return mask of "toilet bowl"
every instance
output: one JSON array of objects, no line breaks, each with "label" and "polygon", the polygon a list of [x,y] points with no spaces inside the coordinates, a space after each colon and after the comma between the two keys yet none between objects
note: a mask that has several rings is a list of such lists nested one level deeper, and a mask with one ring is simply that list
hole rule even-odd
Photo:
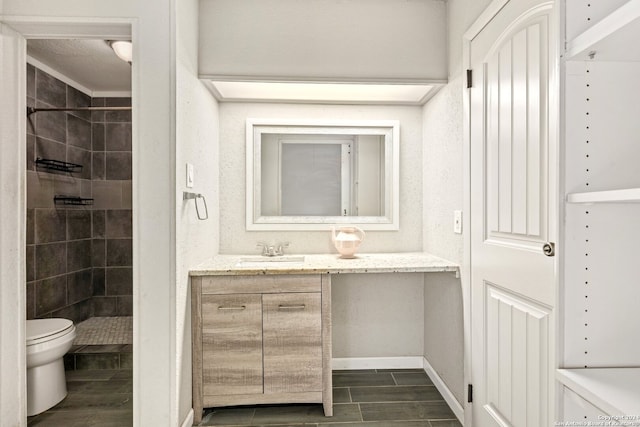
[{"label": "toilet bowl", "polygon": [[26,329],[27,393],[27,416],[36,415],[52,407],[64,399],[67,394],[63,357],[70,348],[76,335],[75,328],[71,320],[59,318],[52,318],[48,319],[41,319],[27,320]]}]

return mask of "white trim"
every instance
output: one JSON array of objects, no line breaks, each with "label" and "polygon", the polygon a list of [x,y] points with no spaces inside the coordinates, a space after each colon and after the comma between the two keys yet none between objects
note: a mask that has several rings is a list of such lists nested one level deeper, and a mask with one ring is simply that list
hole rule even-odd
[{"label": "white trim", "polygon": [[14,16],[0,15],[1,20],[26,38],[53,39],[94,39],[98,37],[111,40],[131,40],[132,26],[135,19],[127,18],[112,18],[84,17],[72,18],[68,17]]},{"label": "white trim", "polygon": [[132,97],[132,91],[93,91],[85,86],[70,78],[57,70],[33,57],[27,55],[27,63],[49,74],[55,78],[93,98],[98,97],[110,98],[123,97]]},{"label": "white trim", "polygon": [[467,40],[473,40],[484,28],[500,11],[510,0],[495,0],[491,3],[487,7],[463,35],[463,41],[465,44]]},{"label": "white trim", "polygon": [[448,405],[451,409],[458,420],[464,425],[464,417],[465,413],[462,405],[455,397],[447,385],[437,373],[427,360],[426,358],[423,358],[423,368]]},{"label": "white trim", "polygon": [[93,98],[93,91],[79,83],[56,70],[50,66],[28,55],[27,56],[27,63],[47,73],[53,77]]},{"label": "white trim", "polygon": [[192,407],[181,425],[181,427],[189,427],[193,426],[194,416],[194,411]]},{"label": "white trim", "polygon": [[373,357],[351,358],[332,358],[332,370],[355,370],[378,369],[416,369],[423,368],[423,356],[406,356],[404,357]]},{"label": "white trim", "polygon": [[202,80],[219,81],[265,82],[286,82],[323,83],[351,83],[410,84],[445,85],[449,82],[447,78],[440,79],[384,78],[338,77],[328,77],[324,78],[318,76],[311,78],[303,76],[265,76],[243,75],[228,75],[206,74],[199,74],[198,78]]}]

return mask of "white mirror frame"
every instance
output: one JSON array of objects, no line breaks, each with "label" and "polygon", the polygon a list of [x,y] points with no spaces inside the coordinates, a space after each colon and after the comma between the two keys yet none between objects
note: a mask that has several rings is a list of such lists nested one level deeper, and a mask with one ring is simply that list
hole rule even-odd
[{"label": "white mirror frame", "polygon": [[[365,230],[399,230],[399,120],[326,120],[322,119],[312,120],[266,119],[248,118],[246,122],[246,229],[250,231],[267,230],[326,230],[332,225],[348,224],[357,225]],[[321,134],[384,135],[385,159],[385,211],[383,216],[261,216],[261,137],[262,133]]]}]

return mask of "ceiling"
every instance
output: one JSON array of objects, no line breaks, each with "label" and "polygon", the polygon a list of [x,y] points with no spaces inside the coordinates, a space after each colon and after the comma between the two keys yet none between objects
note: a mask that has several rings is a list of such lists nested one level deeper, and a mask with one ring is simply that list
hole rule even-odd
[{"label": "ceiling", "polygon": [[29,39],[27,43],[27,55],[61,74],[68,79],[82,86],[77,88],[93,95],[108,96],[109,93],[131,92],[131,66],[117,57],[107,43],[103,40],[73,39],[57,39],[53,40]]}]

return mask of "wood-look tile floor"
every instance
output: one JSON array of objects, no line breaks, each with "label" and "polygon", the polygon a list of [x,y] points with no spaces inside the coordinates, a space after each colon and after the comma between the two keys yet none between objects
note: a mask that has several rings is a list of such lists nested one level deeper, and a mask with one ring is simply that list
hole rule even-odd
[{"label": "wood-look tile floor", "polygon": [[47,411],[34,417],[28,417],[28,426],[57,427],[125,427],[132,426],[133,422],[133,382],[131,369],[100,369],[98,370],[79,370],[66,372],[68,395],[63,401]]},{"label": "wood-look tile floor", "polygon": [[199,426],[258,426],[281,427],[288,426],[347,427],[351,426],[366,427],[462,427],[451,410],[429,378],[422,370],[360,370],[356,371],[334,371],[333,377],[334,407],[334,417],[325,417],[321,405],[298,404],[294,405],[265,405],[207,409]]},{"label": "wood-look tile floor", "polygon": [[[268,405],[207,409],[200,426],[258,426],[281,427],[289,426],[344,427],[354,426],[365,427],[461,427],[451,410],[423,370],[361,370],[355,371],[334,371],[333,380],[334,390],[334,417],[325,417],[321,405]],[[67,372],[68,396],[60,403],[46,412],[28,419],[28,426],[65,427],[127,427],[132,425],[132,369],[101,370],[80,370]]]}]

